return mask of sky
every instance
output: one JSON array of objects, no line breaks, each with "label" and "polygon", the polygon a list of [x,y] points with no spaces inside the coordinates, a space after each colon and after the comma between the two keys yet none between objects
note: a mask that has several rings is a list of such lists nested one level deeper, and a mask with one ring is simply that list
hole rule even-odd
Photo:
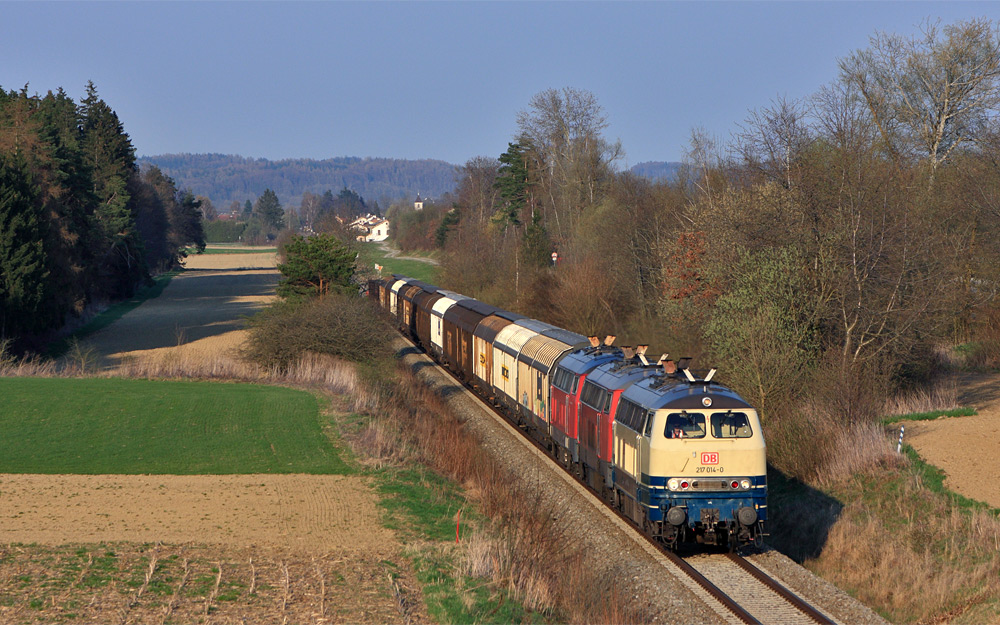
[{"label": "sky", "polygon": [[646,161],[681,161],[695,127],[725,143],[753,110],[769,106],[776,98],[805,98],[838,77],[838,60],[867,45],[877,30],[915,36],[926,19],[950,23],[984,16],[1000,23],[1000,3],[990,2],[218,2],[0,2],[0,87],[42,94],[60,87],[79,102],[91,80],[102,98],[117,112],[139,155],[212,152],[267,159],[357,157],[430,158],[461,165],[474,156],[500,156],[517,131],[517,113],[528,108],[532,96],[546,89],[569,87],[593,92],[607,117],[606,139],[622,141],[625,168]]}]

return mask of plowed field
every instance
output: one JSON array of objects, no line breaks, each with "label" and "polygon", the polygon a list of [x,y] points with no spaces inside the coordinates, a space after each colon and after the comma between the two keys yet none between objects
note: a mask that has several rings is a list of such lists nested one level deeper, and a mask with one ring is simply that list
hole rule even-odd
[{"label": "plowed field", "polygon": [[978,414],[970,417],[945,418],[929,421],[906,423],[905,439],[928,462],[944,470],[947,475],[946,486],[963,495],[1000,509],[1000,465],[997,461],[997,443],[1000,438],[1000,376],[993,374],[969,374],[961,376],[960,385],[960,404],[977,408]]}]

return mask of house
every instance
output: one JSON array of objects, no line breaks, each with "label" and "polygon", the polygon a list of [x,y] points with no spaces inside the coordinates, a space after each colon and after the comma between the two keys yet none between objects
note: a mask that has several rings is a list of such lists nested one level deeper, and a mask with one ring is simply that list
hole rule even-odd
[{"label": "house", "polygon": [[423,210],[424,204],[424,200],[422,200],[418,193],[416,197],[416,199],[414,203],[414,210],[419,211]]},{"label": "house", "polygon": [[357,218],[349,224],[349,228],[357,232],[356,240],[361,241],[385,241],[388,237],[389,221],[370,214]]}]

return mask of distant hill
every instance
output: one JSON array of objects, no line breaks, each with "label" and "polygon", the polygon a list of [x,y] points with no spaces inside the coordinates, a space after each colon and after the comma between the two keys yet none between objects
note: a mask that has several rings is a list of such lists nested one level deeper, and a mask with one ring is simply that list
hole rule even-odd
[{"label": "distant hill", "polygon": [[655,181],[659,180],[672,182],[677,179],[678,172],[683,163],[675,162],[653,161],[646,161],[635,165],[629,169],[632,173]]},{"label": "distant hill", "polygon": [[345,157],[322,160],[292,159],[274,161],[219,154],[167,154],[137,158],[140,166],[155,165],[172,178],[179,189],[190,189],[194,194],[209,197],[220,212],[234,200],[242,203],[248,200],[254,201],[268,188],[275,192],[283,206],[300,206],[303,191],[319,195],[330,189],[334,194],[346,187],[361,195],[367,202],[387,203],[400,198],[409,198],[419,194],[424,197],[437,198],[454,189],[456,182],[456,166],[443,161]]}]

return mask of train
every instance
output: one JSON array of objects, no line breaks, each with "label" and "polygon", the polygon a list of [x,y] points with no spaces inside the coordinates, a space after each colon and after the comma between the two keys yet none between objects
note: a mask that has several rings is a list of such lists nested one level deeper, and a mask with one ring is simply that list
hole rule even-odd
[{"label": "train", "polygon": [[737,393],[714,380],[715,368],[700,377],[689,367],[691,358],[669,359],[667,353],[652,363],[646,356],[647,346],[615,346],[615,337],[588,337],[401,275],[369,281],[368,296],[391,318],[400,331],[552,455],[555,460],[654,539],[673,551],[684,545],[710,545],[733,550],[762,541],[767,520],[766,447],[757,411]]}]

